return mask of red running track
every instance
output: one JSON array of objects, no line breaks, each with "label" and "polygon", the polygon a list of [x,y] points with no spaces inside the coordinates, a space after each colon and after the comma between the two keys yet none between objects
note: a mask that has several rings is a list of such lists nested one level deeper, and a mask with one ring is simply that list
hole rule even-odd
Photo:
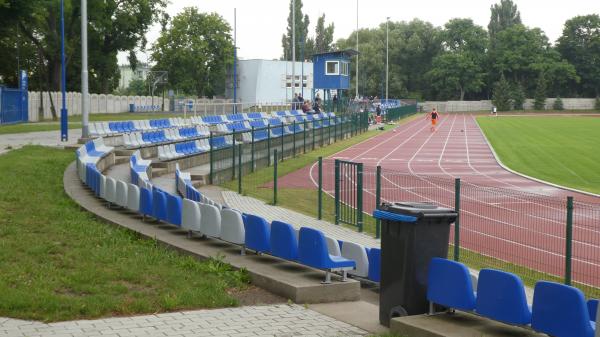
[{"label": "red running track", "polygon": [[[387,132],[341,151],[324,162],[324,190],[332,194],[334,186],[333,158],[365,163],[363,209],[370,213],[375,204],[375,191],[374,166],[382,166],[382,200],[387,201],[429,201],[449,207],[454,207],[454,186],[453,179],[459,177],[463,183],[461,191],[461,222],[460,235],[461,247],[483,254],[557,276],[563,276],[565,267],[566,197],[573,196],[575,200],[573,238],[573,281],[600,287],[600,198],[555,187],[523,177],[506,170],[498,164],[473,116],[468,114],[443,115],[435,132],[430,131],[428,122],[421,118],[399,126],[392,132]],[[317,167],[313,165],[280,178],[280,187],[313,187],[318,174]]]}]

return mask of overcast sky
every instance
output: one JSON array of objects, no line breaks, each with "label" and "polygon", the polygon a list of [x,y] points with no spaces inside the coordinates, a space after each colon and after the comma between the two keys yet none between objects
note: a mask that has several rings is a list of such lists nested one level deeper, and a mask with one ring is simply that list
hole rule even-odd
[{"label": "overcast sky", "polygon": [[[273,59],[282,56],[281,37],[285,30],[287,23],[289,0],[171,0],[166,11],[173,17],[185,7],[196,6],[203,12],[215,12],[219,14],[233,26],[234,8],[237,8],[237,42],[239,49],[238,56],[243,59]],[[500,0],[415,0],[411,1],[391,0],[359,0],[359,12],[358,23],[360,28],[376,27],[389,16],[391,21],[409,21],[415,18],[430,22],[437,26],[443,26],[450,18],[471,18],[477,24],[486,28],[490,18],[490,6]],[[524,25],[541,28],[553,43],[561,34],[565,21],[577,15],[600,14],[600,0],[570,0],[566,1],[540,0],[516,0]],[[356,27],[356,0],[303,0],[303,12],[310,17],[309,35],[314,35],[314,25],[319,15],[326,14],[326,23],[334,22],[335,26],[334,40],[347,37]],[[159,26],[154,26],[147,35],[150,46],[159,36]],[[120,63],[127,63],[125,55],[119,55]],[[140,61],[145,62],[148,56],[140,53]]]}]

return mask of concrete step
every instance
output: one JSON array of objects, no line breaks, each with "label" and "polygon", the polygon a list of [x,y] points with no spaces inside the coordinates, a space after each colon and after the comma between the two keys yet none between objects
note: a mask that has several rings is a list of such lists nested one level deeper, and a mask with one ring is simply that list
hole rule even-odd
[{"label": "concrete step", "polygon": [[130,157],[136,151],[132,150],[120,149],[115,149],[115,151],[114,151],[117,156],[125,156]]},{"label": "concrete step", "polygon": [[168,163],[166,162],[154,162],[150,165],[154,168],[166,168],[168,167]]},{"label": "concrete step", "polygon": [[167,169],[165,168],[157,168],[153,167],[152,170],[152,178],[153,178],[168,174],[169,173]]},{"label": "concrete step", "polygon": [[125,164],[129,162],[130,158],[129,156],[115,156],[115,163],[116,165]]}]

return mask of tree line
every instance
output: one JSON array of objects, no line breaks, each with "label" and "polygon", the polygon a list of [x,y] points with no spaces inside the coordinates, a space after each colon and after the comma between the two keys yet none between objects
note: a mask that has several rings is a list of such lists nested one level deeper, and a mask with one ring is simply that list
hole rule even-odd
[{"label": "tree line", "polygon": [[[526,97],[597,97],[600,93],[600,16],[596,14],[575,17],[565,22],[562,34],[554,46],[541,29],[528,27],[523,24],[516,4],[510,0],[502,0],[490,8],[490,20],[487,30],[467,18],[451,19],[442,28],[418,19],[407,22],[389,22],[389,97],[410,97],[429,100],[464,100],[490,99],[495,96],[506,96],[511,109],[521,107]],[[381,96],[385,84],[386,22],[376,28],[359,30],[359,78],[358,83],[361,96]],[[347,38],[338,40],[334,46],[339,49],[356,48],[356,31]],[[355,67],[351,67],[351,76],[355,77]]]}]

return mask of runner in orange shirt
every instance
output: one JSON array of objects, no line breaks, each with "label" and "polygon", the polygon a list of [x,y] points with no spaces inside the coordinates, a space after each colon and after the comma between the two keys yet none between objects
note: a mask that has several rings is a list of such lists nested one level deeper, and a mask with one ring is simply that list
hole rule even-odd
[{"label": "runner in orange shirt", "polygon": [[436,127],[437,121],[439,117],[439,113],[436,110],[436,108],[433,108],[431,112],[427,114],[426,120],[431,120],[431,129],[430,127],[431,132],[432,132],[436,131]]}]

